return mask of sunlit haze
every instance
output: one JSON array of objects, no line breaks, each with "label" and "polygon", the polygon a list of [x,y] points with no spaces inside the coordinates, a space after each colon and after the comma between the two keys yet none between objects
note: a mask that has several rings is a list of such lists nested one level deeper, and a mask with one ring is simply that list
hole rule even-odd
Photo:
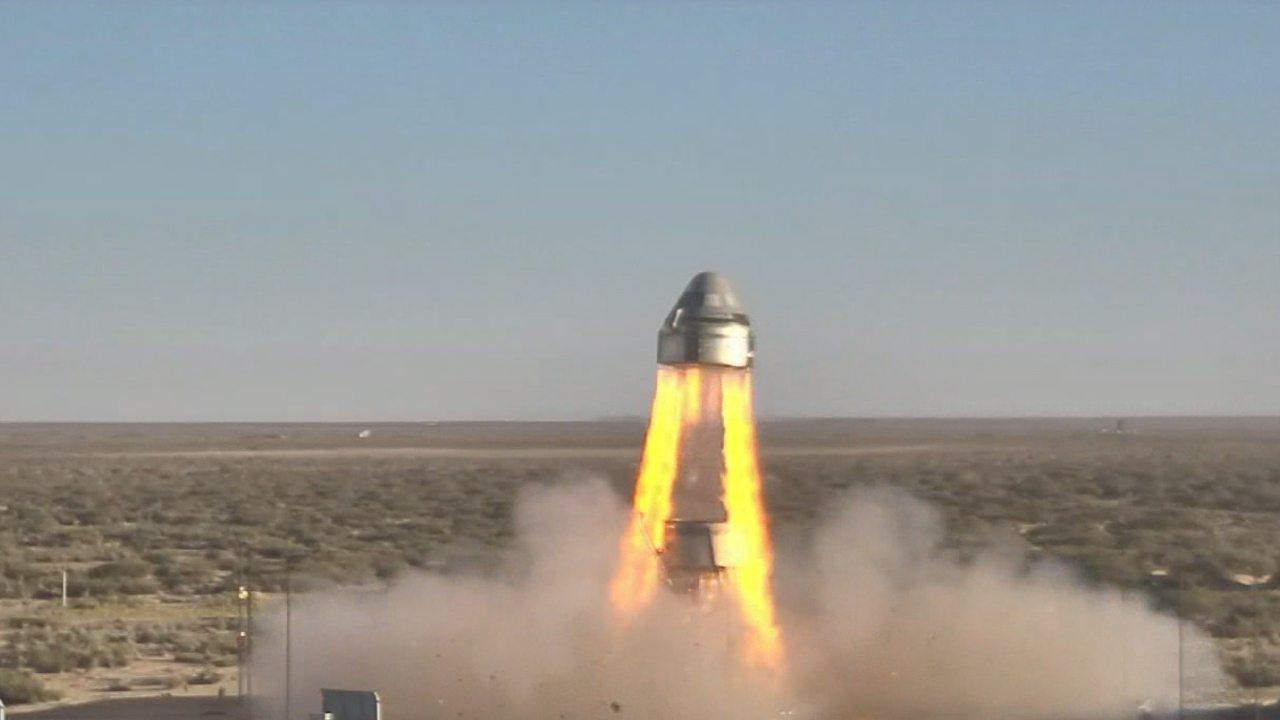
[{"label": "sunlit haze", "polygon": [[725,272],[745,304],[757,332],[756,409],[760,416],[1280,414],[1280,51],[1280,4],[1259,2],[993,3],[160,3],[10,2],[0,10],[0,421],[569,419],[646,414],[653,391],[656,330],[685,283],[701,269]]}]

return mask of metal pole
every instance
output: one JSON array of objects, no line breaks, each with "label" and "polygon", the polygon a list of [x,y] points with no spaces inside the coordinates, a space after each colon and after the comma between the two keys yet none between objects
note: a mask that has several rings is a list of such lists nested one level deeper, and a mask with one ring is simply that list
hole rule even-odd
[{"label": "metal pole", "polygon": [[245,604],[246,628],[245,642],[246,652],[246,664],[245,695],[249,698],[248,713],[252,719],[254,705],[252,700],[253,694],[252,682],[253,678],[253,606],[252,583],[252,557],[246,547],[245,574],[246,598]]},{"label": "metal pole", "polygon": [[237,692],[236,696],[238,701],[242,699],[245,673],[244,657],[245,653],[244,612],[244,586],[239,555],[237,552],[237,563],[234,582],[237,617],[236,629],[237,651]]},{"label": "metal pole", "polygon": [[1129,701],[1128,690],[1127,655],[1127,635],[1125,625],[1125,615],[1127,608],[1127,596],[1125,587],[1121,586],[1120,591],[1121,606],[1120,607],[1120,625],[1119,629],[1121,646],[1121,673],[1122,693],[1127,703]]},{"label": "metal pole", "polygon": [[1177,714],[1178,720],[1183,720],[1184,691],[1183,684],[1184,663],[1183,652],[1183,606],[1184,600],[1183,596],[1185,589],[1184,580],[1180,572],[1179,579],[1177,606],[1178,638],[1178,710]]},{"label": "metal pole", "polygon": [[1253,699],[1255,720],[1259,720],[1260,714],[1260,707],[1259,686],[1261,682],[1258,666],[1258,658],[1261,608],[1259,603],[1258,588],[1259,584],[1256,576],[1251,587],[1253,596],[1255,617],[1253,623],[1252,663],[1253,667]]},{"label": "metal pole", "polygon": [[286,625],[285,632],[286,636],[285,659],[285,720],[290,720],[291,714],[291,576],[292,572],[291,563],[286,563],[286,617]]},{"label": "metal pole", "polygon": [[239,573],[236,592],[237,600],[237,617],[238,673],[237,699],[242,700],[248,693],[249,652],[248,643],[249,618],[248,613],[248,586],[243,574]]},{"label": "metal pole", "polygon": [[66,569],[62,569],[62,582],[61,603],[64,610],[67,606],[68,582],[68,574]]},{"label": "metal pole", "polygon": [[244,694],[245,668],[245,642],[244,601],[245,590],[243,574],[243,555],[241,547],[237,543],[235,553],[235,566],[234,581],[237,616],[236,630],[237,634],[237,701],[241,700]]}]

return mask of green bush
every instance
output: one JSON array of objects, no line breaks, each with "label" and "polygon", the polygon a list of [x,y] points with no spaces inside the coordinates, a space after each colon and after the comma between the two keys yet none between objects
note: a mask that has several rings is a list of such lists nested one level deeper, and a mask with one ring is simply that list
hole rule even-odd
[{"label": "green bush", "polygon": [[129,640],[83,626],[78,626],[68,629],[51,627],[31,628],[13,632],[0,657],[8,665],[28,668],[40,674],[48,674],[97,668],[120,667],[127,665],[134,655],[133,647]]},{"label": "green bush", "polygon": [[1280,656],[1269,652],[1260,653],[1256,660],[1251,653],[1247,652],[1227,658],[1225,665],[1227,672],[1233,677],[1241,687],[1251,688],[1256,687],[1274,687],[1280,684]]},{"label": "green bush", "polygon": [[54,622],[48,618],[37,616],[16,615],[7,618],[6,623],[9,628],[14,630],[33,629],[39,629],[51,627]]},{"label": "green bush", "polygon": [[98,579],[110,579],[143,578],[149,576],[151,572],[151,565],[139,559],[126,559],[101,564],[92,568],[88,572],[88,577]]},{"label": "green bush", "polygon": [[123,595],[148,595],[155,594],[159,589],[159,585],[157,581],[150,577],[133,577],[121,579],[118,585],[118,592]]},{"label": "green bush", "polygon": [[6,668],[0,668],[0,699],[7,705],[14,706],[24,704],[52,701],[61,698],[60,693],[45,687],[40,679],[27,672]]}]

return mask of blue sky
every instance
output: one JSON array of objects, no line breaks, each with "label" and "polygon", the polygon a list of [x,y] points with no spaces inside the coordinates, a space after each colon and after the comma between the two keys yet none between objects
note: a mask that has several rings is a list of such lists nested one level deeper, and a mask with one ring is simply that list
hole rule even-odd
[{"label": "blue sky", "polygon": [[0,3],[0,420],[356,420],[557,419],[644,413],[650,400],[656,328],[690,275],[707,268],[729,274],[758,327],[758,406],[767,415],[934,416],[1280,414],[1280,5],[1265,2],[923,3],[769,3]]}]

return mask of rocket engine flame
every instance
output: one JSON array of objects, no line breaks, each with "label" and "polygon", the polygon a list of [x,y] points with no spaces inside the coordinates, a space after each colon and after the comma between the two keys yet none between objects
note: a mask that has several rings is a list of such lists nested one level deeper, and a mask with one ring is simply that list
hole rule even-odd
[{"label": "rocket engine flame", "polygon": [[772,597],[772,552],[762,497],[749,370],[684,365],[659,367],[652,412],[633,501],[633,515],[621,544],[619,565],[610,589],[612,606],[625,619],[652,602],[663,572],[660,556],[668,547],[667,522],[673,519],[677,486],[682,470],[682,446],[695,428],[712,421],[722,428],[722,443],[716,449],[721,456],[721,500],[726,518],[726,535],[734,542],[735,567],[729,569],[726,590],[746,631],[741,661],[746,665],[776,671],[782,669],[783,649]]},{"label": "rocket engine flame", "polygon": [[611,600],[614,608],[624,615],[630,615],[651,601],[658,585],[660,571],[657,552],[664,544],[665,523],[671,512],[672,492],[677,470],[678,451],[683,422],[684,372],[683,368],[661,367],[658,372],[651,414],[635,489],[632,518],[622,540],[619,565],[610,589]]},{"label": "rocket engine flame", "polygon": [[749,632],[744,657],[746,663],[777,671],[781,669],[783,657],[780,633],[776,621],[771,585],[773,559],[762,495],[761,478],[758,465],[756,435],[752,410],[751,377],[745,370],[722,374],[722,413],[724,429],[724,498],[730,534],[738,545],[738,564],[734,571],[733,593]]}]

